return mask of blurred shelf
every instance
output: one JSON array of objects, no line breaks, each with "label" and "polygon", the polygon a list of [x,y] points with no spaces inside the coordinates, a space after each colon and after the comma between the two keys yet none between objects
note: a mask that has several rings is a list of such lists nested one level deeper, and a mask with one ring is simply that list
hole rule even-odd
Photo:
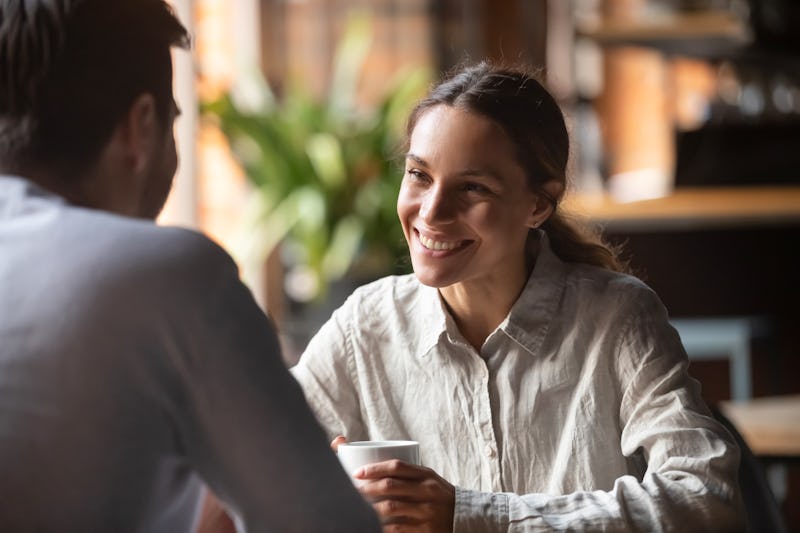
[{"label": "blurred shelf", "polygon": [[667,197],[623,203],[616,201],[607,194],[591,194],[576,192],[567,195],[563,204],[565,210],[577,217],[587,219],[590,223],[600,225],[607,231],[639,232],[681,230],[695,230],[789,224],[800,222],[800,186],[759,186],[755,187],[715,187],[679,188]]},{"label": "blurred shelf", "polygon": [[800,458],[800,395],[787,395],[759,398],[743,402],[723,402],[720,406],[723,413],[737,428],[755,455],[760,456]]},{"label": "blurred shelf", "polygon": [[726,11],[705,11],[696,13],[675,14],[644,17],[637,20],[619,20],[605,21],[595,24],[578,26],[578,35],[609,44],[642,41],[713,39],[729,39],[740,42],[747,38],[747,27],[740,19]]}]

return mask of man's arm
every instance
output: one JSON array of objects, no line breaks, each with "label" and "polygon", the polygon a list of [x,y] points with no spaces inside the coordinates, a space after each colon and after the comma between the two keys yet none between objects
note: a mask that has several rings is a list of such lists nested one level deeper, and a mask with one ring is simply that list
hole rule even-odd
[{"label": "man's arm", "polygon": [[248,532],[267,531],[379,531],[379,523],[371,508],[356,491],[329,446],[328,440],[309,409],[299,387],[283,363],[276,334],[244,285],[240,282],[234,264],[226,257],[221,261],[218,249],[206,245],[207,250],[187,255],[189,268],[214,270],[210,276],[200,275],[205,285],[196,287],[195,301],[182,302],[184,316],[172,316],[170,362],[181,394],[173,406],[175,424],[189,460],[213,491],[243,524]]}]

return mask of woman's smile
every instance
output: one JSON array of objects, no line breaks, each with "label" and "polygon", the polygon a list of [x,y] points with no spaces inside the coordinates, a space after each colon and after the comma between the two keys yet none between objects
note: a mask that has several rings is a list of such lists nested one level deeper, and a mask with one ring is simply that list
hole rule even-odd
[{"label": "woman's smile", "polygon": [[430,237],[423,234],[417,229],[415,229],[420,244],[426,249],[432,252],[446,252],[459,251],[474,241],[461,239],[455,240],[448,240],[437,237]]},{"label": "woman's smile", "polygon": [[527,278],[525,247],[529,229],[538,216],[536,195],[529,189],[525,172],[518,163],[514,146],[503,130],[488,118],[448,106],[437,106],[422,115],[411,133],[406,163],[406,172],[398,199],[397,210],[409,247],[414,271],[422,283],[441,288],[464,282],[477,283],[496,292],[500,290],[517,295]]}]

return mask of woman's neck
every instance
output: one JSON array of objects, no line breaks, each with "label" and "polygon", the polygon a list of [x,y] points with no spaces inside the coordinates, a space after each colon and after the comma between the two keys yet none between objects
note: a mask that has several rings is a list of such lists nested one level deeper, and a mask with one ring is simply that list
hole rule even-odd
[{"label": "woman's neck", "polygon": [[512,280],[502,280],[505,282],[492,284],[474,281],[463,282],[439,289],[441,295],[460,332],[469,343],[479,352],[488,337],[505,319],[522,292],[526,284],[530,270],[525,268]]},{"label": "woman's neck", "polygon": [[530,232],[525,247],[525,257],[519,267],[498,277],[478,280],[469,280],[439,289],[442,298],[462,335],[479,353],[488,336],[503,322],[524,289],[533,270],[540,250],[539,236],[538,232]]},{"label": "woman's neck", "polygon": [[471,345],[479,352],[488,336],[502,323],[512,306],[508,305],[499,306],[493,299],[493,295],[485,294],[480,298],[476,298],[471,295],[463,295],[458,286],[452,286],[440,290],[443,299],[460,332],[467,341]]}]

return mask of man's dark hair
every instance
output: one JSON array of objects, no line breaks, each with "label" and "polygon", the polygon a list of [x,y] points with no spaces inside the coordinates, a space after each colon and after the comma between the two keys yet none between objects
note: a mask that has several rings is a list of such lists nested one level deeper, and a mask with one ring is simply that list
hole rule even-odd
[{"label": "man's dark hair", "polygon": [[153,94],[159,119],[166,121],[172,104],[172,65],[170,51],[172,46],[188,47],[188,33],[163,0],[0,0],[0,172],[21,173],[32,167],[56,170],[63,176],[75,177],[95,161],[116,126],[138,96],[144,93]]}]

